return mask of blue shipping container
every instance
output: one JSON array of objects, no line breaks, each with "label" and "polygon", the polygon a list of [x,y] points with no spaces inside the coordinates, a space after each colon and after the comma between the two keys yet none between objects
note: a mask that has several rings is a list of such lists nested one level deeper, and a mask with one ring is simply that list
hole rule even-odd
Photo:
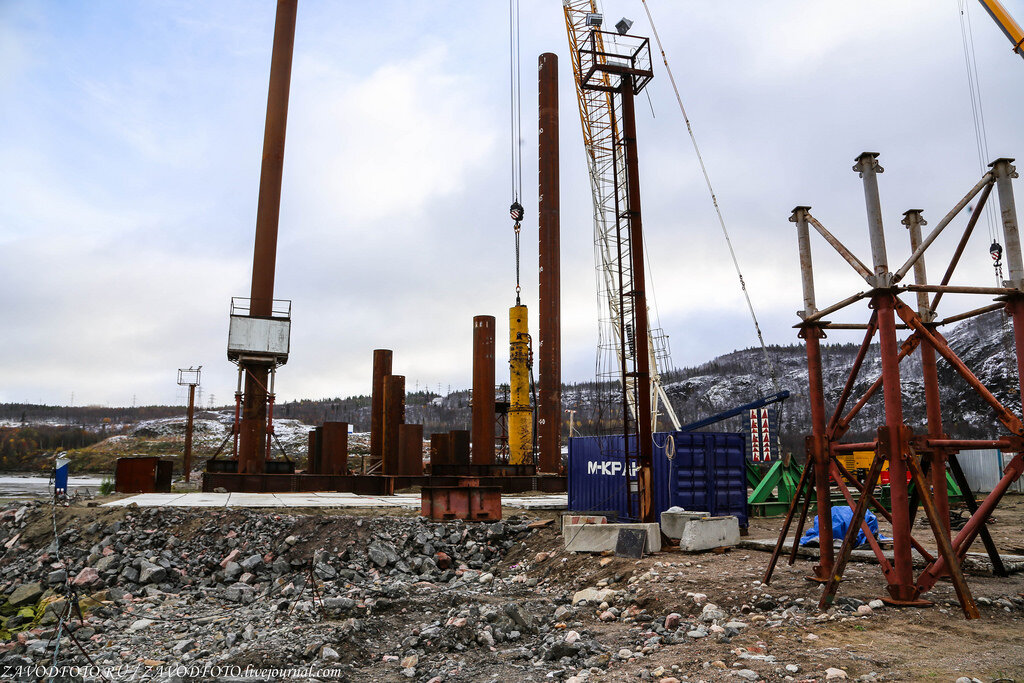
[{"label": "blue shipping container", "polygon": [[[678,506],[688,510],[707,511],[712,515],[736,515],[742,528],[748,525],[745,470],[746,446],[744,435],[732,433],[690,432],[667,432],[654,434],[654,457],[653,482],[655,490],[654,501],[657,516],[669,507]],[[632,477],[626,478],[622,436],[603,436],[599,437],[574,437],[569,440],[568,507],[574,511],[616,511],[621,519],[631,519],[637,514],[637,494],[632,491],[632,516],[627,505],[627,490],[631,483],[635,486],[635,459],[630,464]]]}]

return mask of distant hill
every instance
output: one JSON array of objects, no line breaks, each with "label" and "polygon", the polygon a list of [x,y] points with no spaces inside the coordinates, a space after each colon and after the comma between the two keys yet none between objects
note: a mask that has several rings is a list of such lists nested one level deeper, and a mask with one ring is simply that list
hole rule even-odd
[{"label": "distant hill", "polygon": [[[178,452],[184,419],[182,406],[149,406],[133,408],[74,407],[0,403],[0,469],[24,467],[24,456],[84,448],[87,452],[124,451],[126,439],[108,437],[129,437],[132,444],[147,442],[161,454]],[[776,392],[760,348],[749,348],[720,356],[704,364],[663,373],[665,388],[681,422],[685,424]],[[1010,410],[1021,410],[1010,324],[999,311],[967,320],[945,331],[951,347]],[[349,422],[357,432],[369,431],[370,397],[364,396],[288,402],[276,405],[280,433],[288,433],[286,451],[299,455],[304,452],[303,436],[309,427],[329,420]],[[779,386],[793,395],[784,405],[780,434],[784,449],[802,455],[803,440],[810,427],[806,359],[803,345],[770,346],[768,352],[777,366]],[[939,370],[946,432],[954,438],[991,438],[1001,432],[989,409],[949,365],[940,359]],[[577,434],[606,433],[616,427],[617,387],[608,383],[582,382],[562,385],[563,410],[573,409]],[[430,391],[409,392],[406,399],[406,422],[423,424],[425,434],[471,427],[471,391],[458,389],[444,396]],[[822,344],[823,370],[827,409],[831,410],[840,394],[858,344]],[[905,421],[916,431],[922,431],[925,419],[924,392],[919,358],[916,353],[902,362]],[[205,435],[197,438],[197,455],[212,454],[233,417],[233,407],[196,413]],[[846,439],[870,438],[884,419],[881,391],[862,410]],[[877,343],[867,356],[855,387],[854,400],[881,374]],[[741,416],[706,428],[711,431],[746,432],[748,418]],[[498,397],[507,396],[507,384],[497,387]],[[568,416],[562,423],[563,438],[568,436]],[[146,429],[158,430],[147,438]]]}]

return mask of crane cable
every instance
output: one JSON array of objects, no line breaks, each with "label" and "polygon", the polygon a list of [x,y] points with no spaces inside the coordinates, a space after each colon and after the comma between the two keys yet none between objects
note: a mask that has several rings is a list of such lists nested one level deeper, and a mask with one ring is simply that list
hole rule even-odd
[{"label": "crane cable", "polygon": [[641,1],[648,18],[679,107],[704,178],[741,287],[742,292],[752,319],[765,361],[768,366],[775,391],[781,392],[776,367],[768,352],[730,237],[720,208],[689,119],[682,101],[681,96],[646,0]]},{"label": "crane cable", "polygon": [[516,293],[516,306],[521,304],[520,261],[520,238],[521,224],[525,211],[521,203],[522,183],[522,139],[521,116],[521,94],[519,32],[519,0],[509,0],[510,96],[511,189],[512,201],[509,209],[510,217],[514,221]]},{"label": "crane cable", "polygon": [[[978,160],[981,171],[985,173],[985,163],[989,156],[986,128],[977,65],[969,7],[965,0],[957,0],[959,18],[965,67],[967,76]],[[991,245],[989,251],[992,258],[997,286],[1001,286],[1003,276],[1001,259],[1003,250],[999,242],[994,219],[995,209],[991,203],[985,206],[986,218]]]}]

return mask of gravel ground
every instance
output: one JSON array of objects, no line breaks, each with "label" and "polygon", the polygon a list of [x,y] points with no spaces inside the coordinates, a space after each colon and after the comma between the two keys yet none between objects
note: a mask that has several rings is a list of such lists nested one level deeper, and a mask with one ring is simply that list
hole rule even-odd
[{"label": "gravel ground", "polygon": [[[58,508],[59,549],[54,543],[52,508],[36,503],[0,508],[0,593],[5,597],[1,607],[0,680],[50,679],[40,665],[62,664],[55,680],[104,680],[69,667],[94,663],[108,680],[249,680],[441,681],[595,681],[842,680],[887,681],[1024,680],[1024,577],[967,576],[981,607],[982,620],[964,620],[950,585],[942,582],[927,596],[936,604],[928,609],[892,609],[876,601],[884,589],[878,565],[851,563],[836,605],[825,613],[816,609],[820,587],[805,580],[811,563],[781,564],[770,587],[760,584],[768,553],[742,549],[693,556],[670,550],[639,560],[566,553],[551,515],[507,512],[504,521],[492,524],[434,523],[410,514],[361,511]],[[1011,552],[1019,547],[1023,503],[1017,497],[1000,509],[992,528],[998,544]],[[779,520],[754,520],[753,537],[777,535]],[[77,596],[83,619],[64,609]]]}]

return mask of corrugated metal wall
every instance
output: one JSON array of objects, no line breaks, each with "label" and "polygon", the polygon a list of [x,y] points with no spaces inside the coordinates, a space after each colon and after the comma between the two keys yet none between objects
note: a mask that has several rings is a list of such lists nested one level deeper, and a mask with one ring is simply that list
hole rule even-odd
[{"label": "corrugated metal wall", "polygon": [[[981,450],[962,450],[957,457],[973,493],[990,493],[1001,478],[1006,463],[1011,459],[1013,454],[1004,454],[995,449],[985,449]],[[1024,477],[1011,484],[1009,491],[1024,492]]]},{"label": "corrugated metal wall", "polygon": [[[657,514],[675,505],[688,510],[706,511],[713,515],[736,515],[741,526],[747,526],[745,463],[745,440],[743,435],[730,433],[692,432],[657,433],[654,437],[654,468],[655,506]],[[571,511],[616,511],[621,518],[630,518],[630,512],[627,506],[627,484],[621,437],[580,437],[570,439],[569,454],[568,503]],[[637,510],[634,492],[632,510]],[[673,456],[668,457],[666,446]]]}]

